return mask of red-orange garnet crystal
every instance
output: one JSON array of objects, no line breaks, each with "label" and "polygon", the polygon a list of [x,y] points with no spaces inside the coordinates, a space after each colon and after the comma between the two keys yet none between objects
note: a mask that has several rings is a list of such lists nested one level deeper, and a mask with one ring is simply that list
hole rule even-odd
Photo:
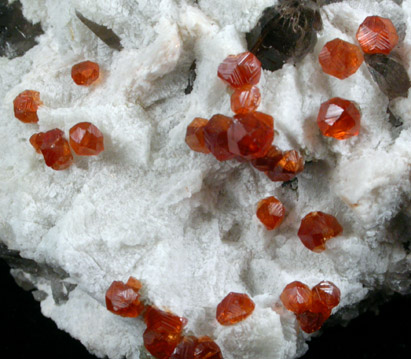
[{"label": "red-orange garnet crystal", "polygon": [[188,336],[183,338],[181,342],[178,345],[170,358],[171,359],[223,359],[222,355],[221,350],[217,344],[210,338],[206,336],[201,337],[197,338],[193,336]]},{"label": "red-orange garnet crystal", "polygon": [[256,214],[258,218],[264,225],[268,230],[272,230],[278,227],[282,222],[284,218],[285,214],[285,208],[283,204],[275,197],[271,196],[261,200],[257,206],[257,210]]},{"label": "red-orange garnet crystal", "polygon": [[144,308],[143,304],[140,300],[140,296],[138,292],[141,287],[141,283],[131,276],[129,280],[126,285],[120,281],[114,281],[108,289],[105,297],[106,305],[107,309],[113,313],[123,317],[136,317],[140,315]]},{"label": "red-orange garnet crystal", "polygon": [[207,154],[211,152],[207,147],[205,143],[204,134],[204,128],[209,121],[206,119],[196,117],[190,124],[187,128],[185,140],[186,143],[193,151]]},{"label": "red-orange garnet crystal", "polygon": [[286,309],[298,314],[302,313],[310,309],[312,302],[312,293],[309,287],[303,283],[298,281],[294,281],[286,286],[281,293],[280,298],[282,302]]},{"label": "red-orange garnet crystal", "polygon": [[33,147],[37,153],[41,154],[41,152],[42,136],[45,134],[42,132],[38,133],[36,133],[31,136],[29,140],[30,143]]},{"label": "red-orange garnet crystal", "polygon": [[302,219],[298,234],[299,238],[306,247],[311,250],[318,253],[324,251],[326,241],[342,233],[343,229],[335,217],[329,214],[318,211],[316,212],[312,212],[308,214]]},{"label": "red-orange garnet crystal", "polygon": [[255,304],[247,294],[237,293],[231,292],[218,304],[216,313],[216,317],[219,323],[227,326],[235,324],[242,321],[252,314],[255,308]]},{"label": "red-orange garnet crystal", "polygon": [[38,107],[43,104],[40,99],[40,93],[36,91],[30,90],[25,90],[16,97],[13,102],[14,108],[14,113],[16,118],[25,123],[37,123],[39,119],[38,118],[37,113]]},{"label": "red-orange garnet crystal", "polygon": [[218,77],[230,86],[235,89],[243,87],[245,85],[255,85],[259,82],[261,74],[261,64],[255,55],[250,52],[246,52],[236,55],[230,55],[218,66]]},{"label": "red-orange garnet crystal", "polygon": [[59,129],[54,129],[43,133],[39,133],[36,139],[36,144],[35,149],[40,144],[40,149],[45,161],[46,165],[50,167],[55,170],[62,170],[66,169],[71,166],[73,162],[73,158],[68,141],[64,137],[64,133]]},{"label": "red-orange garnet crystal", "polygon": [[324,72],[337,78],[344,79],[350,76],[356,72],[363,62],[364,58],[360,48],[358,46],[337,38],[325,44],[319,55],[319,62]]},{"label": "red-orange garnet crystal", "polygon": [[396,29],[390,19],[384,18],[377,16],[368,16],[359,27],[356,36],[364,53],[371,54],[389,54],[398,43],[399,39]]},{"label": "red-orange garnet crystal", "polygon": [[315,313],[311,311],[306,311],[300,314],[297,314],[297,319],[299,323],[302,330],[307,333],[312,333],[319,330],[327,319],[329,318],[330,314],[330,310],[329,310],[325,312],[323,312]]},{"label": "red-orange garnet crystal", "polygon": [[104,150],[104,138],[102,133],[96,126],[91,123],[87,122],[81,122],[72,127],[69,132],[70,136],[70,145],[76,154],[82,156],[90,156],[97,155]]},{"label": "red-orange garnet crystal", "polygon": [[354,102],[337,97],[335,97],[321,104],[320,110],[317,119],[317,123],[323,136],[331,137],[342,140],[359,135],[360,129],[361,113]]},{"label": "red-orange garnet crystal", "polygon": [[232,118],[220,114],[216,114],[210,119],[204,128],[204,137],[205,143],[207,147],[215,157],[218,161],[225,161],[231,159],[235,157],[228,149],[228,143],[227,132],[233,122]]},{"label": "red-orange garnet crystal", "polygon": [[90,85],[98,79],[100,71],[99,66],[97,63],[89,61],[84,61],[73,66],[71,71],[71,75],[73,80],[77,85],[88,86]]},{"label": "red-orange garnet crystal", "polygon": [[272,144],[274,138],[273,119],[271,116],[260,112],[254,112],[246,114],[236,114],[227,132],[228,145],[228,149],[230,153],[248,160],[259,158],[265,156],[269,150]]},{"label": "red-orange garnet crystal", "polygon": [[234,113],[239,114],[243,114],[255,111],[260,104],[261,100],[261,94],[258,87],[250,85],[246,85],[243,87],[235,90],[231,97],[231,108]]},{"label": "red-orange garnet crystal", "polygon": [[338,305],[340,301],[341,292],[337,286],[331,282],[327,281],[322,281],[312,288],[313,297],[312,312],[326,312],[324,309],[330,310]]},{"label": "red-orange garnet crystal", "polygon": [[144,317],[147,327],[143,335],[144,346],[149,352],[151,354],[158,359],[165,359],[170,357],[174,351],[181,339],[181,334],[185,323],[185,319],[168,312],[163,311],[155,307],[149,307]]}]

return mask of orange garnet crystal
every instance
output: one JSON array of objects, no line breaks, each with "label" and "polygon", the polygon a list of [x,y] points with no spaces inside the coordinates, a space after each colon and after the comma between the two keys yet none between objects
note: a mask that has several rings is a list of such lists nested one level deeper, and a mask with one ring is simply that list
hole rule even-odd
[{"label": "orange garnet crystal", "polygon": [[206,146],[204,136],[204,128],[209,121],[203,118],[195,118],[190,124],[187,129],[185,140],[186,143],[193,151],[207,154],[211,152]]},{"label": "orange garnet crystal", "polygon": [[143,335],[144,346],[152,355],[158,359],[164,359],[169,358],[174,351],[181,339],[181,333],[186,319],[177,316],[171,313],[165,312],[154,307],[149,307],[144,319],[146,323],[147,327]]},{"label": "orange garnet crystal", "polygon": [[14,113],[16,118],[25,123],[37,123],[39,119],[38,118],[37,113],[38,107],[43,104],[40,99],[40,93],[36,91],[30,90],[25,90],[16,97],[13,102],[14,108]]},{"label": "orange garnet crystal", "polygon": [[390,19],[384,18],[377,16],[368,16],[359,27],[356,36],[364,53],[371,54],[389,54],[398,43],[399,39],[396,29]]},{"label": "orange garnet crystal", "polygon": [[317,118],[317,122],[321,132],[324,136],[331,137],[342,140],[359,135],[360,129],[361,113],[355,104],[351,101],[336,97],[329,100],[321,104],[320,110]]},{"label": "orange garnet crystal", "polygon": [[192,336],[184,337],[183,340],[179,343],[170,359],[223,359],[222,355],[221,350],[217,344],[210,338],[206,336],[198,338]]},{"label": "orange garnet crystal", "polygon": [[231,159],[235,157],[231,152],[230,154],[228,147],[228,143],[227,132],[233,122],[232,118],[220,114],[216,114],[210,119],[204,128],[204,137],[205,143],[207,147],[216,158],[217,160],[221,161],[225,161]]},{"label": "orange garnet crystal", "polygon": [[355,73],[364,61],[364,57],[359,47],[355,45],[337,38],[325,44],[319,55],[319,62],[324,72],[340,79],[344,79]]},{"label": "orange garnet crystal", "polygon": [[281,300],[286,309],[298,314],[302,313],[310,309],[312,302],[312,293],[309,287],[303,283],[296,281],[289,284],[284,288],[280,297]]},{"label": "orange garnet crystal", "polygon": [[40,149],[45,161],[46,165],[50,167],[55,170],[62,170],[66,169],[71,166],[73,162],[73,158],[68,141],[64,137],[64,133],[59,129],[54,129],[43,133],[39,133],[37,137],[36,136],[35,149],[40,144]]},{"label": "orange garnet crystal", "polygon": [[45,134],[42,132],[38,133],[36,133],[31,136],[29,140],[30,143],[33,147],[37,153],[41,154],[41,152],[42,136]]},{"label": "orange garnet crystal", "polygon": [[239,114],[243,114],[255,111],[260,104],[261,100],[261,94],[258,87],[250,85],[246,85],[243,87],[235,90],[231,97],[231,108],[234,113]]},{"label": "orange garnet crystal", "polygon": [[312,212],[306,215],[302,220],[298,233],[299,238],[306,247],[311,250],[318,253],[325,250],[325,242],[331,238],[335,237],[342,233],[343,229],[335,217],[331,215],[319,211],[317,212]]},{"label": "orange garnet crystal", "polygon": [[272,230],[278,227],[282,222],[284,218],[285,212],[285,208],[283,204],[275,197],[271,196],[262,200],[258,203],[257,210],[257,217],[264,225],[268,230]]},{"label": "orange garnet crystal", "polygon": [[[144,306],[140,300],[140,296],[138,292],[141,287],[141,283],[131,276],[129,280],[126,285],[120,281],[114,281],[108,289],[105,296],[106,304],[107,309],[113,313],[123,317],[136,317],[140,315],[144,308]],[[140,283],[140,285],[136,287],[135,283]]]},{"label": "orange garnet crystal", "polygon": [[[318,284],[312,288],[313,298],[312,312],[327,312],[327,310],[330,310],[338,305],[340,301],[341,292],[337,286],[331,282],[327,281],[323,281]],[[323,309],[326,308],[326,310]]]},{"label": "orange garnet crystal", "polygon": [[97,80],[99,76],[99,66],[97,63],[89,61],[84,61],[73,66],[71,71],[71,75],[73,80],[77,85],[88,86]]},{"label": "orange garnet crystal", "polygon": [[218,77],[233,88],[237,89],[247,85],[255,85],[259,82],[261,74],[261,64],[255,55],[250,52],[245,52],[240,54],[228,56],[218,67]]},{"label": "orange garnet crystal", "polygon": [[315,313],[310,311],[306,311],[300,314],[297,314],[297,319],[299,323],[302,330],[307,333],[312,333],[320,329],[324,322],[329,318],[330,312],[329,310],[325,312]]},{"label": "orange garnet crystal", "polygon": [[99,129],[94,125],[88,122],[83,122],[77,124],[70,129],[70,144],[73,150],[77,155],[84,156],[90,156],[97,155],[104,150],[104,139],[103,135]]},{"label": "orange garnet crystal", "polygon": [[230,153],[248,160],[259,158],[265,156],[269,150],[272,144],[274,138],[273,119],[271,116],[260,112],[254,112],[246,114],[236,114],[232,123],[227,132],[228,144],[228,148]]},{"label": "orange garnet crystal", "polygon": [[235,324],[242,321],[248,317],[254,311],[255,305],[254,303],[247,294],[237,293],[231,292],[218,304],[216,313],[216,317],[219,323],[226,326]]}]

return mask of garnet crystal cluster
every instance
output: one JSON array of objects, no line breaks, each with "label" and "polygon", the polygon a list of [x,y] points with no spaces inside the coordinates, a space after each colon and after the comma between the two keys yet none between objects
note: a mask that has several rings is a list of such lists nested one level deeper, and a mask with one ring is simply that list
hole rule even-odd
[{"label": "garnet crystal cluster", "polygon": [[321,327],[331,314],[331,310],[339,304],[341,294],[339,288],[331,282],[327,281],[323,281],[310,289],[306,284],[296,281],[289,284],[284,288],[280,298],[283,304],[286,309],[295,313],[301,328],[304,332],[312,333],[320,329]]},{"label": "garnet crystal cluster", "polygon": [[218,77],[231,87],[234,91],[231,96],[231,109],[236,114],[232,117],[219,114],[212,116],[210,120],[202,118],[195,118],[187,129],[185,141],[190,148],[194,151],[213,155],[219,161],[234,159],[242,162],[250,161],[256,169],[262,171],[273,181],[287,181],[293,178],[304,169],[303,159],[297,151],[288,151],[284,152],[272,145],[274,137],[274,119],[270,115],[256,111],[261,101],[261,95],[257,85],[261,76],[261,63],[251,52],[245,52],[238,55],[230,55],[218,67]]}]

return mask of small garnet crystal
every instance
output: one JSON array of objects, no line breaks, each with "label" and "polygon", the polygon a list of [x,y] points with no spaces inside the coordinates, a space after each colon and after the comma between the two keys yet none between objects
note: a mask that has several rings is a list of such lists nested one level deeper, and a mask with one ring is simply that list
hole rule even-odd
[{"label": "small garnet crystal", "polygon": [[230,55],[219,65],[218,70],[218,77],[228,84],[230,86],[237,89],[242,87],[246,85],[255,85],[259,82],[261,74],[261,64],[255,55],[249,52],[245,52],[237,55]]},{"label": "small garnet crystal", "polygon": [[337,38],[325,44],[319,55],[319,62],[324,72],[340,79],[344,79],[355,73],[361,65],[364,60],[363,54],[358,46],[347,42]]},{"label": "small garnet crystal", "polygon": [[227,132],[233,122],[233,118],[219,114],[215,114],[204,127],[204,137],[205,143],[207,147],[216,158],[217,160],[221,161],[225,161],[236,157],[229,151],[228,144]]},{"label": "small garnet crystal", "polygon": [[280,297],[281,300],[286,309],[298,314],[302,313],[310,309],[312,302],[312,292],[308,286],[298,281],[296,281],[289,284],[284,288]]},{"label": "small garnet crystal", "polygon": [[44,134],[43,132],[39,132],[41,133],[36,133],[31,136],[29,140],[30,143],[33,147],[37,153],[41,154],[41,145],[42,141],[41,139]]},{"label": "small garnet crystal", "polygon": [[266,155],[272,144],[274,138],[273,119],[271,116],[260,112],[254,112],[246,114],[236,114],[227,132],[228,146],[229,152],[235,155],[243,158],[249,160],[262,157]]},{"label": "small garnet crystal", "polygon": [[14,108],[14,113],[16,118],[25,123],[37,123],[38,121],[37,111],[39,106],[43,104],[40,99],[40,93],[36,91],[30,90],[25,90],[16,97],[13,102]]},{"label": "small garnet crystal", "polygon": [[174,351],[181,339],[182,330],[186,320],[171,313],[166,312],[154,307],[149,307],[144,318],[147,328],[143,335],[144,346],[152,355],[159,359],[164,359],[169,358]]},{"label": "small garnet crystal", "polygon": [[364,53],[371,54],[389,54],[398,43],[399,39],[396,29],[390,19],[384,18],[377,16],[368,16],[359,27],[356,36]]},{"label": "small garnet crystal", "polygon": [[361,114],[356,105],[352,102],[341,98],[335,97],[321,104],[320,110],[317,118],[317,122],[321,132],[325,136],[331,137],[342,140],[358,135],[360,131],[360,126]]},{"label": "small garnet crystal", "polygon": [[325,311],[324,308],[330,310],[338,305],[340,301],[341,292],[337,286],[331,282],[327,281],[323,281],[318,284],[312,288],[313,298],[312,312],[318,312]]},{"label": "small garnet crystal", "polygon": [[89,86],[98,79],[99,75],[99,66],[97,63],[89,61],[84,61],[73,66],[71,71],[71,75],[74,82],[78,85]]},{"label": "small garnet crystal", "polygon": [[88,122],[83,122],[77,124],[71,128],[69,132],[70,136],[70,145],[76,154],[82,156],[90,156],[97,155],[104,150],[104,139],[103,135],[99,129],[94,125]]},{"label": "small garnet crystal", "polygon": [[170,359],[223,359],[222,355],[221,350],[217,344],[210,338],[206,336],[201,337],[197,338],[193,336],[189,336],[183,338],[176,348]]},{"label": "small garnet crystal", "polygon": [[317,212],[312,212],[306,215],[302,220],[298,233],[299,238],[306,247],[311,250],[318,253],[325,250],[325,242],[331,238],[335,237],[342,233],[343,229],[335,217],[331,215],[319,211]]},{"label": "small garnet crystal", "polygon": [[235,90],[231,97],[231,108],[234,113],[239,114],[243,114],[255,111],[260,104],[261,100],[261,94],[257,86],[247,85],[243,87]]},{"label": "small garnet crystal", "polygon": [[283,204],[275,197],[271,196],[262,200],[258,203],[257,210],[257,214],[256,212],[258,218],[264,225],[268,230],[272,230],[278,227],[282,222],[284,218],[285,212],[285,208]]},{"label": "small garnet crystal", "polygon": [[113,313],[119,315],[123,317],[136,317],[140,315],[144,308],[144,306],[140,300],[140,296],[138,292],[141,287],[141,283],[131,276],[129,280],[126,285],[120,281],[114,281],[108,289],[105,296],[106,304],[107,309]]},{"label": "small garnet crystal", "polygon": [[43,133],[39,133],[35,136],[30,139],[33,146],[36,150],[40,147],[40,150],[43,155],[46,165],[56,170],[63,170],[71,166],[73,162],[73,158],[68,141],[64,137],[64,133],[59,129],[54,129]]},{"label": "small garnet crystal", "polygon": [[204,136],[204,128],[209,121],[203,118],[195,118],[190,124],[187,129],[185,140],[186,143],[193,151],[207,154],[211,152],[206,146]]},{"label": "small garnet crystal", "polygon": [[299,323],[302,330],[307,333],[312,333],[320,329],[324,323],[329,317],[330,316],[330,312],[329,310],[326,312],[314,313],[310,311],[306,311],[300,314],[297,314],[297,319]]},{"label": "small garnet crystal", "polygon": [[235,324],[242,321],[248,317],[254,311],[255,305],[254,303],[247,294],[237,293],[231,292],[218,304],[216,313],[216,317],[219,323],[226,326]]}]

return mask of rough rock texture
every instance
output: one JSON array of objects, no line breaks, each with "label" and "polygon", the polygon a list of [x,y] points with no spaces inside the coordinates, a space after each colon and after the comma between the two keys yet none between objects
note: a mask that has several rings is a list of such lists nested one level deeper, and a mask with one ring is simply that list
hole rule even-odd
[{"label": "rough rock texture", "polygon": [[[296,357],[306,351],[305,336],[297,329],[294,315],[275,306],[285,285],[297,279],[311,286],[324,279],[334,282],[341,290],[341,312],[362,300],[370,290],[385,288],[404,293],[411,287],[406,275],[410,272],[409,235],[410,202],[411,106],[407,97],[390,102],[390,113],[403,124],[394,128],[387,112],[388,102],[364,64],[354,76],[342,81],[323,74],[316,58],[324,43],[336,37],[355,43],[355,31],[367,15],[389,16],[395,25],[404,29],[411,27],[411,1],[373,0],[338,2],[322,6],[323,27],[313,52],[295,66],[287,64],[278,72],[264,72],[260,86],[262,98],[260,109],[276,118],[276,145],[285,150],[292,148],[302,151],[310,162],[299,176],[297,191],[273,182],[247,164],[230,161],[221,164],[212,157],[190,151],[184,141],[186,128],[195,116],[210,117],[216,113],[230,114],[230,97],[226,86],[216,76],[218,64],[229,54],[242,52],[246,49],[245,33],[253,27],[264,9],[277,1],[231,0],[169,0],[145,1],[123,0],[23,0],[23,14],[31,21],[40,22],[44,31],[37,46],[15,59],[0,58],[0,239],[23,256],[68,274],[66,282],[77,287],[56,302],[51,294],[63,288],[47,278],[29,275],[40,291],[50,294],[42,301],[42,311],[98,356],[140,358],[143,322],[118,318],[104,308],[104,293],[113,280],[125,280],[131,275],[143,281],[145,298],[190,320],[187,327],[195,336],[208,335],[217,341],[226,359],[243,358],[275,359]],[[84,121],[92,122],[105,134],[105,151],[96,158],[75,158],[75,163],[68,171],[56,172],[46,166],[27,141],[33,133],[58,127],[67,132],[74,124]],[[335,95],[357,101],[363,113],[360,136],[344,141],[322,138],[315,121],[320,104]],[[329,240],[327,250],[320,254],[306,250],[296,235],[302,217],[315,209],[334,214],[345,229],[342,236]],[[247,292],[257,305],[249,319],[232,327],[221,327],[215,320],[215,306],[230,292]],[[26,88],[40,91],[44,106],[38,110],[39,125],[22,124],[13,117],[13,98]],[[254,215],[257,201],[273,194],[288,208],[283,225],[273,232],[266,231]],[[86,60],[99,62],[103,78],[99,85],[80,89],[70,78],[71,65]],[[87,18],[113,30],[122,40],[123,51],[115,51],[98,39],[75,15],[75,8]],[[411,32],[407,32],[395,51],[410,75]],[[191,64],[196,60],[196,75],[191,94],[185,94]]]}]

